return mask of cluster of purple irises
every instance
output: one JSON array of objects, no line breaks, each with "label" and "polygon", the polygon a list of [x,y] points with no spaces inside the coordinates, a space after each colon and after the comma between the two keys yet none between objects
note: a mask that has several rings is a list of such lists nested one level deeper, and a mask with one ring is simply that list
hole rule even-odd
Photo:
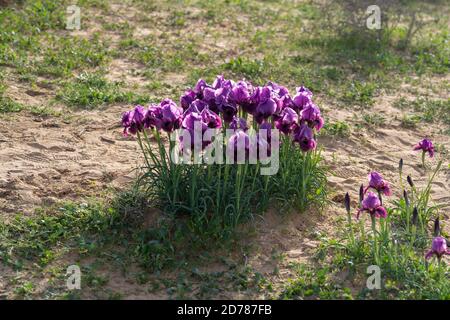
[{"label": "cluster of purple irises", "polygon": [[[360,191],[361,207],[358,211],[357,218],[359,218],[360,213],[365,211],[369,213],[371,217],[381,218],[385,218],[387,215],[387,211],[382,205],[382,194],[389,196],[392,194],[389,184],[386,180],[385,181],[379,172],[373,171],[368,176],[369,185],[365,188],[361,184]],[[372,189],[378,192],[378,195],[368,190]]]},{"label": "cluster of purple irises", "polygon": [[[372,218],[387,218],[387,210],[383,207],[382,200],[382,195],[391,196],[392,194],[389,184],[378,172],[374,171],[368,175],[368,186],[364,188],[362,184],[360,188],[360,197],[361,207],[356,214],[358,219],[361,212],[368,212]],[[430,259],[432,256],[436,256],[440,260],[445,254],[450,255],[450,251],[447,247],[447,243],[446,239],[438,235],[433,239],[431,249],[426,254],[426,259]],[[423,155],[428,154],[432,158],[434,155],[434,147],[432,141],[428,139],[424,139],[414,146],[413,150],[418,151],[418,150],[422,151]],[[346,199],[346,206],[349,207],[349,198],[347,194]],[[408,175],[408,181],[412,186],[412,180]],[[377,194],[368,190],[372,189],[377,192]],[[413,213],[417,215],[417,210]]]},{"label": "cluster of purple irises", "polygon": [[147,108],[136,106],[133,110],[125,112],[122,117],[122,124],[124,128],[124,134],[133,134],[149,128],[171,132],[180,128],[192,131],[195,123],[199,122],[203,131],[207,129],[214,129],[227,128],[235,130],[235,135],[230,138],[229,143],[234,143],[238,138],[248,140],[247,131],[249,127],[247,123],[248,115],[252,116],[254,122],[262,129],[270,129],[274,127],[279,130],[285,135],[291,136],[293,141],[299,144],[300,148],[306,152],[316,148],[315,132],[320,130],[323,126],[324,122],[319,109],[312,101],[312,92],[303,86],[298,88],[292,97],[287,88],[272,82],[268,83],[264,86],[254,86],[247,81],[243,80],[236,82],[226,79],[222,76],[217,76],[214,82],[210,85],[200,78],[194,88],[187,90],[180,98],[179,105],[169,99],[165,99],[158,105],[151,105]]},{"label": "cluster of purple irises", "polygon": [[[387,214],[386,209],[382,205],[382,195],[391,196],[392,194],[389,184],[378,172],[374,171],[368,175],[368,185],[365,189],[363,184],[360,189],[360,196],[362,207],[358,210],[357,219],[362,211],[367,211],[371,216],[385,218]],[[428,139],[424,139],[415,145],[413,150],[421,150],[423,154],[428,153],[430,157],[434,157],[434,147],[432,141]],[[377,191],[378,195],[373,192],[368,192],[369,188]]]},{"label": "cluster of purple irises", "polygon": [[[436,255],[439,261],[444,255],[450,255],[450,251],[447,247],[447,240],[443,237],[439,235],[439,231],[437,231],[432,243],[431,249],[426,253],[425,257],[427,260]],[[416,151],[421,150],[423,158],[427,152],[431,159],[434,155],[434,147],[432,141],[428,139],[424,139],[414,146],[414,150]],[[439,219],[437,219],[435,223],[437,223],[435,229],[439,230]]]}]

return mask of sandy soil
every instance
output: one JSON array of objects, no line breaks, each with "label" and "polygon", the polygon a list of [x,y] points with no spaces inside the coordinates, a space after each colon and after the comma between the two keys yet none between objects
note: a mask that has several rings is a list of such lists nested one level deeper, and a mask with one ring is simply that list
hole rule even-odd
[{"label": "sandy soil", "polygon": [[140,158],[137,151],[138,147],[134,140],[123,137],[117,119],[125,108],[117,106],[105,112],[98,111],[92,112],[81,112],[76,119],[66,120],[59,118],[44,119],[40,117],[27,114],[14,115],[12,119],[6,120],[0,120],[0,161],[2,165],[0,171],[0,211],[7,214],[22,211],[26,213],[31,213],[35,207],[66,199],[75,199],[81,196],[100,194],[106,188],[123,186],[133,179],[133,171]]}]

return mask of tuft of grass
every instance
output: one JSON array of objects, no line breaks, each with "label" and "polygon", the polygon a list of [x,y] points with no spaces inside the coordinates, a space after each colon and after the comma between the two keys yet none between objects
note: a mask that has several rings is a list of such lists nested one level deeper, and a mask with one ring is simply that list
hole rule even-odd
[{"label": "tuft of grass", "polygon": [[135,94],[134,93],[121,90],[121,84],[116,82],[112,83],[108,82],[105,78],[98,74],[82,73],[74,82],[70,82],[58,93],[56,98],[62,101],[67,105],[71,107],[76,107],[90,109],[106,104],[117,103],[141,103],[149,101],[149,97]]},{"label": "tuft of grass", "polygon": [[241,57],[236,58],[231,60],[223,65],[223,69],[231,71],[234,74],[242,77],[256,80],[260,78],[263,73],[266,66],[265,65],[264,61],[258,60],[252,60]]},{"label": "tuft of grass", "polygon": [[349,89],[344,93],[343,98],[345,102],[355,104],[355,105],[364,107],[373,105],[375,92],[377,88],[376,84],[356,81],[350,83]]},{"label": "tuft of grass", "polygon": [[420,122],[436,124],[442,123],[448,127],[447,131],[450,130],[450,99],[440,99],[418,98],[414,100],[408,100],[403,97],[398,99],[394,102],[394,106],[401,109],[411,109],[415,114],[411,116],[404,116],[401,120],[403,126],[408,127],[415,127]]},{"label": "tuft of grass", "polygon": [[103,65],[110,60],[110,53],[105,42],[100,40],[100,36],[97,32],[89,39],[80,38],[75,36],[66,38],[58,39],[54,37],[51,38],[51,45],[47,46],[43,53],[43,59],[38,62],[34,62],[34,66],[33,70],[36,75],[48,75],[56,77],[66,77],[71,76],[74,71],[79,70],[96,68]]},{"label": "tuft of grass", "polygon": [[12,99],[6,96],[5,97],[5,93],[6,87],[0,83],[0,114],[5,113],[15,112],[19,112],[25,108],[22,104],[16,102]]},{"label": "tuft of grass", "polygon": [[290,267],[294,269],[295,278],[291,278],[278,297],[280,299],[339,299],[352,300],[353,297],[350,289],[342,286],[341,284],[337,284],[333,278],[332,268],[327,266],[325,267],[313,268],[309,266],[301,264],[297,264]]},{"label": "tuft of grass", "polygon": [[16,102],[10,98],[8,97],[0,96],[0,114],[3,113],[19,112],[23,110],[24,108],[25,107],[21,104]]},{"label": "tuft of grass", "polygon": [[362,119],[365,125],[369,127],[376,127],[381,126],[386,123],[386,118],[383,116],[379,114],[375,113],[368,113],[364,114]]},{"label": "tuft of grass", "polygon": [[327,178],[326,176],[327,170],[322,164],[322,159],[321,150],[314,150],[306,153],[297,148],[289,141],[289,137],[282,137],[285,138],[280,148],[279,163],[279,170],[277,174],[271,177],[269,184],[271,187],[269,194],[272,194],[274,199],[279,202],[282,208],[281,212],[285,211],[288,212],[294,209],[304,212],[305,210],[315,206],[321,209],[327,205]]},{"label": "tuft of grass", "polygon": [[321,136],[329,136],[346,137],[350,136],[351,132],[351,129],[348,123],[341,121],[338,121],[334,122],[326,122],[320,133]]},{"label": "tuft of grass", "polygon": [[421,113],[421,117],[423,121],[431,123],[436,122],[441,122],[445,124],[450,126],[450,99],[444,100],[434,100],[419,98],[412,103],[415,112]]},{"label": "tuft of grass", "polygon": [[10,222],[0,222],[0,256],[5,263],[18,267],[23,265],[23,260],[37,259],[41,265],[46,265],[53,260],[61,249],[62,244],[68,245],[74,247],[78,246],[79,250],[83,251],[97,242],[96,233],[100,235],[110,227],[117,213],[112,208],[106,209],[99,204],[86,205],[77,205],[73,203],[66,203],[53,212],[48,212],[42,211],[35,216],[30,217],[18,215]]},{"label": "tuft of grass", "polygon": [[416,128],[419,121],[420,121],[420,117],[416,115],[403,115],[403,116],[400,121],[401,121],[401,126],[405,128]]}]

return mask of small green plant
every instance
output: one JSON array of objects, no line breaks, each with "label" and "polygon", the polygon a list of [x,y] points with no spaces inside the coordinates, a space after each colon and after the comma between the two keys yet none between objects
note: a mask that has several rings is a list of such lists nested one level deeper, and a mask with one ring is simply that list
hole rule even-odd
[{"label": "small green plant", "polygon": [[[280,163],[279,174],[275,175],[269,182],[272,187],[270,192],[281,205],[284,211],[288,212],[289,210],[296,209],[302,212],[311,206],[312,202],[322,209],[327,204],[326,173],[325,168],[321,166],[322,157],[320,150],[314,150],[305,154],[291,145],[287,139],[283,139],[280,151]],[[296,172],[296,174],[291,173]]]},{"label": "small green plant", "polygon": [[349,90],[345,92],[344,97],[344,101],[355,104],[359,106],[369,106],[374,103],[374,99],[375,92],[377,88],[375,84],[373,83],[355,81],[350,84]]},{"label": "small green plant", "polygon": [[420,121],[420,117],[419,117],[415,115],[404,115],[401,119],[401,126],[405,128],[416,128],[419,121]]},{"label": "small green plant", "polygon": [[377,127],[383,125],[386,121],[385,117],[379,114],[375,113],[371,113],[371,114],[368,113],[363,115],[363,120],[365,124],[369,127]]},{"label": "small green plant", "polygon": [[1,96],[0,97],[0,114],[5,113],[15,112],[19,112],[24,109],[24,106],[21,104],[16,102],[10,98],[9,97]]},{"label": "small green plant", "polygon": [[336,121],[338,122],[329,122],[325,124],[323,129],[320,134],[326,136],[349,137],[351,130],[350,125],[345,122],[341,121]]},{"label": "small green plant", "polygon": [[98,74],[83,73],[76,78],[75,82],[70,82],[57,94],[57,98],[69,106],[90,109],[106,104],[126,102],[129,103],[139,103],[148,99],[148,97],[134,94],[130,92],[125,92],[121,90],[120,83],[110,83],[103,77]]},{"label": "small green plant", "polygon": [[24,106],[21,104],[16,102],[10,98],[6,96],[5,97],[5,93],[6,87],[2,84],[0,82],[0,114],[5,113],[14,112],[18,112],[24,109]]},{"label": "small green plant", "polygon": [[30,217],[19,215],[9,222],[0,222],[0,257],[2,257],[3,262],[17,266],[21,264],[20,260],[36,258],[40,260],[41,265],[45,265],[52,261],[59,249],[59,244],[63,241],[72,246],[78,245],[82,252],[84,247],[94,239],[88,240],[88,238],[97,232],[101,233],[109,228],[112,224],[117,213],[113,209],[105,210],[100,204],[86,205],[76,205],[72,203],[67,203],[58,209],[56,214],[47,214],[42,212],[36,216]]},{"label": "small green plant", "polygon": [[329,267],[323,267],[315,268],[304,265],[294,265],[293,268],[295,272],[295,279],[290,279],[288,284],[277,298],[282,299],[340,299],[353,300],[351,289],[343,287],[334,283],[333,275]]},{"label": "small green plant", "polygon": [[239,76],[254,78],[259,79],[257,78],[261,76],[264,69],[264,62],[257,60],[251,60],[240,57],[236,58],[237,59],[232,59],[227,63],[223,65],[224,69],[232,71],[235,74]]}]

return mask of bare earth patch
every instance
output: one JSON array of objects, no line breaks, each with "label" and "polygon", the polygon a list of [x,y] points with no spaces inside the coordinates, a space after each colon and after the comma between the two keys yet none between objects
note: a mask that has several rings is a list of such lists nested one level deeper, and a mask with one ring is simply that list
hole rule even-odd
[{"label": "bare earth patch", "polygon": [[0,127],[1,146],[0,157],[2,165],[0,171],[0,192],[3,196],[0,201],[0,211],[13,214],[22,211],[31,214],[35,207],[67,199],[77,199],[82,196],[99,195],[107,188],[123,187],[134,178],[133,172],[140,158],[137,145],[133,139],[124,137],[119,126],[119,119],[123,107],[116,106],[104,111],[80,112],[74,119],[66,120],[59,117],[45,119],[25,113],[15,115],[10,119],[2,119]]}]

